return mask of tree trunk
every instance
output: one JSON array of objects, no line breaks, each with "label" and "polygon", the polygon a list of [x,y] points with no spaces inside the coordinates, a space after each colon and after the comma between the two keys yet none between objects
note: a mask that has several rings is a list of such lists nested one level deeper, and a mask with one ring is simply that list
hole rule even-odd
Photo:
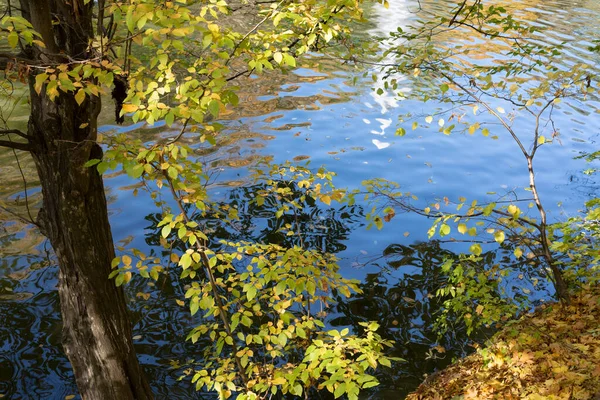
[{"label": "tree trunk", "polygon": [[[43,205],[38,218],[41,229],[50,240],[59,262],[59,293],[63,324],[63,348],[72,365],[79,391],[83,399],[111,400],[148,399],[153,397],[151,391],[136,357],[132,341],[132,332],[123,290],[108,278],[115,253],[112,239],[102,178],[95,168],[86,168],[82,165],[91,158],[101,158],[102,152],[97,143],[97,118],[102,104],[98,96],[87,97],[80,106],[75,100],[73,92],[61,93],[53,102],[46,96],[44,87],[39,95],[34,89],[35,77],[33,72],[29,78],[31,113],[28,126],[29,146],[36,165],[43,194]],[[61,63],[77,60],[85,61],[88,56],[89,44],[94,37],[93,16],[94,1],[74,0],[21,0],[21,13],[43,37],[45,48],[32,47],[27,50],[29,57],[50,63]]]},{"label": "tree trunk", "polygon": [[[152,393],[136,357],[132,341],[132,333],[123,290],[108,278],[115,253],[108,217],[103,182],[96,169],[82,167],[88,159],[101,157],[101,149],[96,143],[96,122],[101,100],[97,98],[88,99],[80,107],[71,95],[62,94],[52,103],[43,92],[38,96],[33,89],[34,77],[31,81],[31,114],[28,129],[32,151],[43,192],[43,206],[38,219],[44,233],[49,239],[57,256],[60,267],[58,288],[63,322],[63,347],[72,365],[79,390],[84,399],[152,399]],[[83,128],[78,128],[83,124],[90,124]]]}]

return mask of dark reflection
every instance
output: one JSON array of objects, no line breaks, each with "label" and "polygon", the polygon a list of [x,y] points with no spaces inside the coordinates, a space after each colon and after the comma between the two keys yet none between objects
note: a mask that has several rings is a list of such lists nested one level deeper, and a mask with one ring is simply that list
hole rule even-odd
[{"label": "dark reflection", "polygon": [[[380,260],[371,263],[368,267],[379,271],[368,274],[360,286],[363,292],[348,299],[340,298],[336,310],[341,314],[330,322],[335,326],[351,326],[359,332],[359,322],[376,321],[380,324],[379,332],[384,338],[395,340],[395,346],[391,351],[391,355],[405,359],[405,363],[395,365],[394,369],[381,368],[377,374],[382,384],[372,391],[371,399],[401,399],[422,382],[425,374],[430,374],[450,364],[453,360],[475,349],[468,344],[473,340],[482,340],[492,331],[480,332],[469,338],[464,324],[454,322],[452,330],[440,337],[433,327],[435,319],[443,307],[444,298],[435,296],[438,289],[444,285],[448,277],[442,273],[440,266],[449,258],[457,260],[458,254],[443,248],[437,240],[409,245],[393,244],[386,248]],[[478,268],[490,268],[496,259],[496,253],[492,251],[482,254],[482,261]]]},{"label": "dark reflection", "polygon": [[63,398],[68,395],[77,393],[70,365],[61,348],[61,325],[58,292],[47,289],[57,287],[57,268],[48,266],[32,257],[23,257],[19,259],[10,256],[0,260],[0,286],[1,290],[0,303],[0,382],[0,393],[10,398],[32,399],[51,398]]},{"label": "dark reflection", "polygon": [[[352,229],[362,224],[363,218],[363,209],[359,205],[322,208],[309,196],[303,202],[300,198],[302,193],[293,182],[281,182],[277,184],[291,188],[291,199],[301,205],[302,209],[294,213],[290,211],[277,218],[276,213],[281,203],[275,196],[266,196],[263,205],[258,205],[253,201],[260,193],[270,188],[265,184],[261,183],[245,187],[235,188],[228,192],[226,198],[212,206],[205,217],[196,214],[195,220],[204,227],[204,231],[211,241],[210,247],[217,250],[220,246],[219,241],[247,241],[276,244],[286,247],[300,246],[309,249],[317,249],[329,253],[337,253],[346,249],[345,239],[347,240]],[[147,228],[152,232],[146,235],[147,245],[156,246],[160,244],[160,229],[155,228],[161,219],[161,214],[151,214],[145,218],[153,224]],[[289,236],[282,230],[286,224],[291,224],[303,234],[301,236],[296,234]],[[239,218],[229,222],[224,218],[230,208],[237,209]]]}]

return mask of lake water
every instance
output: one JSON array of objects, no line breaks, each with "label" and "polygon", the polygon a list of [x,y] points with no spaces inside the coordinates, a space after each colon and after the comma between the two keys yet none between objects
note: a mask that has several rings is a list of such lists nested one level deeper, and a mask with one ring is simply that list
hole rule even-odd
[{"label": "lake water", "polygon": [[[374,94],[372,81],[360,78],[362,72],[321,55],[314,55],[293,73],[252,79],[241,97],[242,107],[224,121],[226,128],[216,148],[202,150],[202,160],[218,175],[210,193],[218,199],[243,206],[253,196],[252,187],[247,187],[247,168],[262,156],[271,156],[275,162],[310,159],[312,167],[323,165],[338,174],[335,181],[338,187],[358,188],[362,180],[377,177],[393,180],[418,197],[423,204],[442,197],[493,200],[512,190],[523,196],[528,180],[523,157],[513,141],[499,130],[497,141],[481,136],[458,135],[446,136],[432,129],[419,128],[403,137],[394,137],[398,116],[407,112],[429,115],[431,104],[397,101],[391,96]],[[454,356],[469,351],[465,334],[459,329],[438,341],[431,329],[431,317],[440,306],[427,298],[442,278],[436,268],[442,260],[463,247],[426,241],[430,222],[415,215],[399,214],[382,231],[366,230],[361,205],[340,210],[310,209],[311,244],[338,253],[344,276],[362,280],[364,293],[340,304],[330,323],[334,325],[353,326],[363,320],[381,320],[383,335],[397,341],[394,353],[409,361],[379,375],[382,386],[370,394],[371,398],[397,399],[418,384],[424,374],[448,364]],[[10,214],[0,213],[0,374],[0,393],[9,398],[61,398],[77,392],[69,365],[60,348],[60,319],[57,290],[57,268],[48,244],[35,230],[15,220]],[[162,279],[152,286],[143,280],[135,280],[126,288],[130,298],[136,348],[158,398],[186,399],[199,397],[188,380],[178,381],[184,361],[201,357],[201,345],[186,343],[183,338],[194,322],[187,311],[174,303],[182,295],[178,280]],[[536,157],[537,175],[542,198],[548,208],[550,222],[575,215],[586,199],[596,194],[599,182],[581,172],[590,166],[576,156],[599,149],[600,116],[589,106],[566,102],[554,114],[561,133],[561,143],[543,147]],[[598,66],[599,56],[588,51],[600,23],[600,3],[595,0],[513,0],[523,17],[549,29],[539,40],[549,43],[568,42],[562,67],[567,68],[578,59]],[[137,183],[120,174],[107,175],[109,206],[115,240],[122,245],[156,250],[155,207],[143,194],[134,198],[129,187]],[[390,0],[390,9],[373,9],[373,28],[364,35],[367,40],[410,23],[415,1]],[[24,215],[22,182],[12,152],[0,151],[1,200],[12,202],[11,209]],[[254,228],[243,234],[254,240],[272,240],[268,216],[245,208],[245,217]],[[108,110],[102,132],[133,131],[152,140],[170,135],[163,127],[119,127],[111,125]],[[34,203],[39,200],[30,160],[22,159],[22,166],[30,180],[28,193]],[[442,2],[421,0],[423,7],[438,8]],[[518,126],[525,131],[532,123],[523,119]],[[25,124],[26,116],[15,116],[15,124]],[[488,248],[488,260],[492,263],[494,248]],[[439,345],[446,350],[442,353],[431,350]],[[225,227],[223,235],[235,235]],[[482,53],[494,53],[483,46]]]}]

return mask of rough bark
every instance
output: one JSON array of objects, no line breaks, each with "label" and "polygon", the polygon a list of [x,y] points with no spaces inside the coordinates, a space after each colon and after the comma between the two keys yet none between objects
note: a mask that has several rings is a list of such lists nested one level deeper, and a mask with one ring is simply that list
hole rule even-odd
[{"label": "rough bark", "polygon": [[[101,149],[95,142],[97,134],[97,117],[102,103],[98,97],[88,98],[79,106],[71,93],[62,93],[52,102],[43,91],[38,95],[34,89],[35,77],[32,73],[29,79],[31,98],[31,113],[28,126],[29,147],[36,165],[43,194],[43,204],[38,220],[43,233],[49,238],[59,262],[59,293],[63,323],[63,347],[72,365],[78,388],[83,399],[104,400],[151,399],[152,394],[135,354],[124,292],[108,279],[112,260],[115,256],[102,178],[95,169],[83,166],[88,159],[101,157]],[[66,55],[73,59],[85,59],[88,42],[93,36],[92,13],[93,1],[85,5],[83,0],[22,0],[24,14],[43,35],[45,42],[61,43],[61,55],[32,50],[30,55],[46,60],[59,60]]]}]

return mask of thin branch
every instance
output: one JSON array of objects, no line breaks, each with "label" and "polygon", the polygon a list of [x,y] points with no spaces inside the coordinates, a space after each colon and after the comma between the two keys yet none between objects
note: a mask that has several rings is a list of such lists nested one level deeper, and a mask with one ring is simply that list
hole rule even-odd
[{"label": "thin branch", "polygon": [[29,152],[31,151],[31,147],[27,143],[15,142],[8,140],[9,141],[4,140],[0,140],[0,147],[4,147],[8,148],[22,151]]},{"label": "thin branch", "polygon": [[448,25],[450,27],[454,24],[460,14],[465,6],[468,0],[463,0],[463,1],[456,12],[454,14]]},{"label": "thin branch", "polygon": [[191,119],[191,117],[188,117],[184,122],[184,123],[178,135],[177,136],[166,143],[165,146],[176,143],[184,134],[186,130],[188,124]]},{"label": "thin branch", "polygon": [[[209,260],[206,254],[206,247],[200,244],[200,242],[196,242],[196,247],[201,257],[202,263],[205,269],[210,282],[215,302],[219,310],[219,315],[223,323],[223,325],[228,336],[233,337],[232,331],[229,323],[226,310],[219,293],[217,283],[214,275],[209,263]],[[179,208],[186,223],[192,222],[188,215],[178,194],[174,186],[172,181],[166,172],[163,171],[163,174],[168,183],[171,193]],[[247,374],[241,363],[241,361],[237,353],[238,352],[235,340],[232,341],[232,354],[235,360],[236,365],[238,369],[243,382],[247,387],[249,380]]]},{"label": "thin branch", "polygon": [[15,129],[7,129],[5,130],[0,130],[0,135],[4,135],[15,134],[25,139],[29,139],[30,137],[25,133],[19,130]]},{"label": "thin branch", "polygon": [[531,157],[533,158],[537,150],[540,146],[538,143],[540,124],[540,120],[542,115],[546,110],[547,109],[554,104],[554,101],[559,97],[557,96],[548,101],[545,105],[539,112],[536,116],[535,128],[534,133],[533,147],[531,153]]},{"label": "thin branch", "polygon": [[480,99],[477,95],[448,75],[442,72],[439,74],[458,87],[465,93],[470,96],[487,109],[487,111],[495,117],[509,133],[517,144],[525,157],[529,158],[530,156],[519,138],[510,125],[486,102]]},{"label": "thin branch", "polygon": [[243,38],[237,43],[236,44],[230,53],[230,55],[225,63],[226,67],[232,59],[235,54],[237,50],[250,35],[255,31],[270,18],[274,11],[274,9],[270,9],[272,10],[259,22],[249,31],[245,34]]},{"label": "thin branch", "polygon": [[11,210],[1,205],[0,206],[0,210],[10,215],[14,218],[25,224],[29,225],[30,224],[38,226],[37,225],[34,221],[31,221],[23,217]]}]

